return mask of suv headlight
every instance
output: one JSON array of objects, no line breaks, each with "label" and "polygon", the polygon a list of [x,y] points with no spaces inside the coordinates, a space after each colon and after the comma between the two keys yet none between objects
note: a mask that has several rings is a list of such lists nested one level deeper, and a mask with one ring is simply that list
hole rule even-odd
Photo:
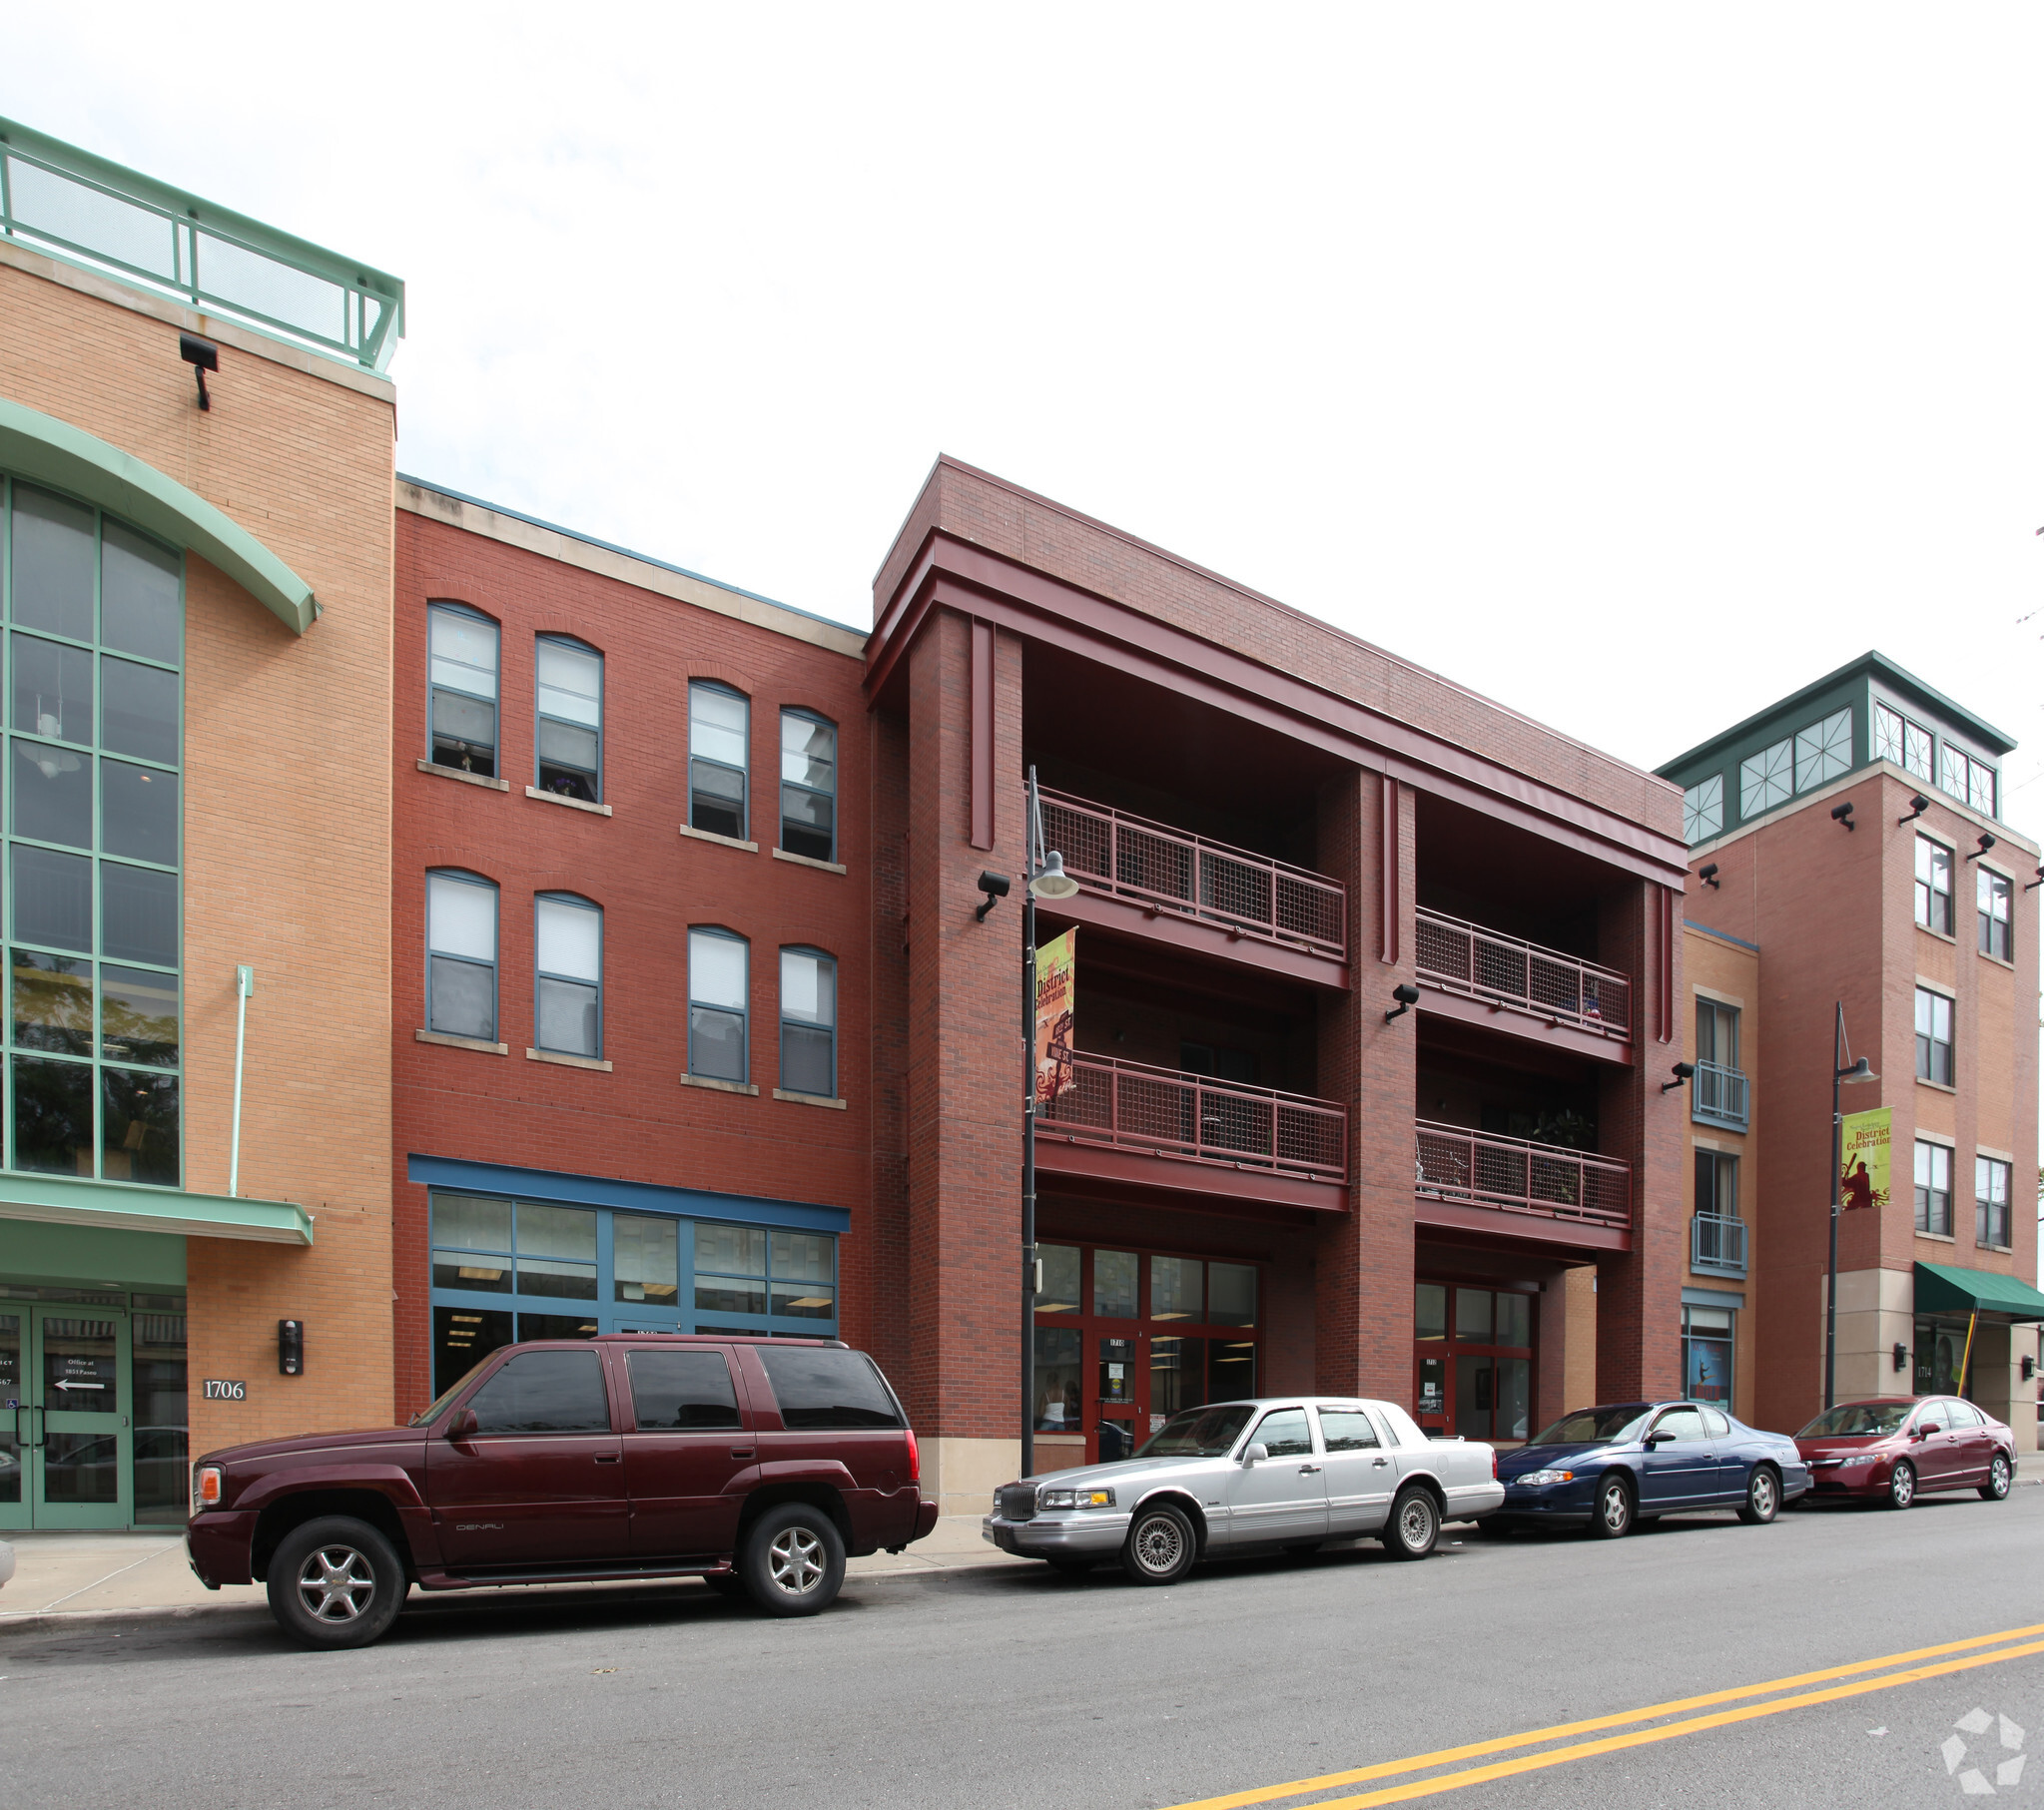
[{"label": "suv headlight", "polygon": [[1079,1509],[1115,1507],[1115,1495],[1112,1489],[1075,1490],[1066,1488],[1045,1488],[1038,1492],[1037,1505],[1039,1509]]},{"label": "suv headlight", "polygon": [[1568,1470],[1542,1470],[1526,1473],[1511,1481],[1523,1485],[1536,1487],[1549,1486],[1573,1481],[1576,1474]]},{"label": "suv headlight", "polygon": [[219,1465],[201,1465],[194,1470],[192,1484],[192,1504],[194,1513],[219,1507],[223,1497],[224,1473]]}]

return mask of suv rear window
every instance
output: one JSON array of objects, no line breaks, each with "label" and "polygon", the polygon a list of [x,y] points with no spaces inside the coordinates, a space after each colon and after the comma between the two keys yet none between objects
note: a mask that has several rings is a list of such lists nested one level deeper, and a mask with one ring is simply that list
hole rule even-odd
[{"label": "suv rear window", "polygon": [[714,1350],[663,1349],[631,1351],[627,1359],[636,1424],[641,1431],[683,1429],[736,1429],[742,1425],[725,1356]]},{"label": "suv rear window", "polygon": [[765,1344],[753,1347],[771,1383],[785,1426],[793,1431],[902,1427],[902,1417],[870,1358],[855,1352]]},{"label": "suv rear window", "polygon": [[467,1405],[476,1415],[478,1434],[610,1432],[610,1417],[599,1357],[594,1351],[530,1351],[513,1356],[484,1383]]}]

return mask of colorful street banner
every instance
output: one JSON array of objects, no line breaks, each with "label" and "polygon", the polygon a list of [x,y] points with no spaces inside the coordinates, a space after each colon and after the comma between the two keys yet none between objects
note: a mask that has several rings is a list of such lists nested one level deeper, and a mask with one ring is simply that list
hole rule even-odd
[{"label": "colorful street banner", "polygon": [[1891,1108],[1883,1107],[1842,1115],[1840,1195],[1841,1211],[1886,1207],[1890,1199],[1891,1175]]},{"label": "colorful street banner", "polygon": [[1076,1085],[1073,1056],[1075,925],[1036,950],[1035,1075],[1035,1103],[1039,1112]]}]

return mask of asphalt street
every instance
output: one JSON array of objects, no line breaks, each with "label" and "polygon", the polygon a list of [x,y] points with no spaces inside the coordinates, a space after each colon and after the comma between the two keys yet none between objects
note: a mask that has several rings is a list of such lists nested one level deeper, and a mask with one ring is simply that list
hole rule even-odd
[{"label": "asphalt street", "polygon": [[[0,1634],[0,1805],[243,1810],[429,1804],[438,1810],[661,1806],[917,1806],[1147,1810],[1262,1789],[2026,1627],[2034,1632],[1919,1663],[1986,1662],[1833,1700],[1774,1710],[1783,1693],[1732,1700],[1765,1714],[1437,1793],[1427,1786],[1478,1761],[1270,1796],[1281,1807],[1382,1802],[1391,1788],[1470,1809],[1833,1802],[1908,1810],[1965,1800],[1969,1771],[2003,1798],[2044,1799],[2044,1488],[2021,1487],[2001,1506],[1967,1496],[1925,1500],[1907,1513],[1823,1508],[1750,1528],[1725,1515],[1676,1516],[1614,1544],[1551,1533],[1480,1542],[1464,1527],[1427,1563],[1392,1563],[1375,1544],[1204,1568],[1173,1589],[1137,1588],[1108,1571],[1074,1585],[1037,1566],[858,1579],[816,1620],[768,1622],[692,1583],[560,1604],[419,1597],[379,1646],[317,1656],[294,1649],[259,1610],[20,1624]],[[1605,1740],[1595,1734],[1546,1737],[1504,1759]],[[1896,1676],[1891,1669],[1843,1675],[1791,1696]],[[1657,1730],[1692,1718],[1686,1710],[1622,1727]]]}]

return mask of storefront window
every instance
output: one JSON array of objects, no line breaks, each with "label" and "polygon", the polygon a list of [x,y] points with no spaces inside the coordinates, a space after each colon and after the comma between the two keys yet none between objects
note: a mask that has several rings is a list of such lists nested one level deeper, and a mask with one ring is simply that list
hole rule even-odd
[{"label": "storefront window", "polygon": [[1684,1306],[1683,1315],[1684,1372],[1686,1393],[1695,1401],[1730,1407],[1732,1399],[1733,1342],[1731,1309]]},{"label": "storefront window", "polygon": [[1533,1296],[1523,1290],[1418,1282],[1414,1297],[1416,1417],[1428,1434],[1514,1442],[1530,1437],[1532,1412]]}]

